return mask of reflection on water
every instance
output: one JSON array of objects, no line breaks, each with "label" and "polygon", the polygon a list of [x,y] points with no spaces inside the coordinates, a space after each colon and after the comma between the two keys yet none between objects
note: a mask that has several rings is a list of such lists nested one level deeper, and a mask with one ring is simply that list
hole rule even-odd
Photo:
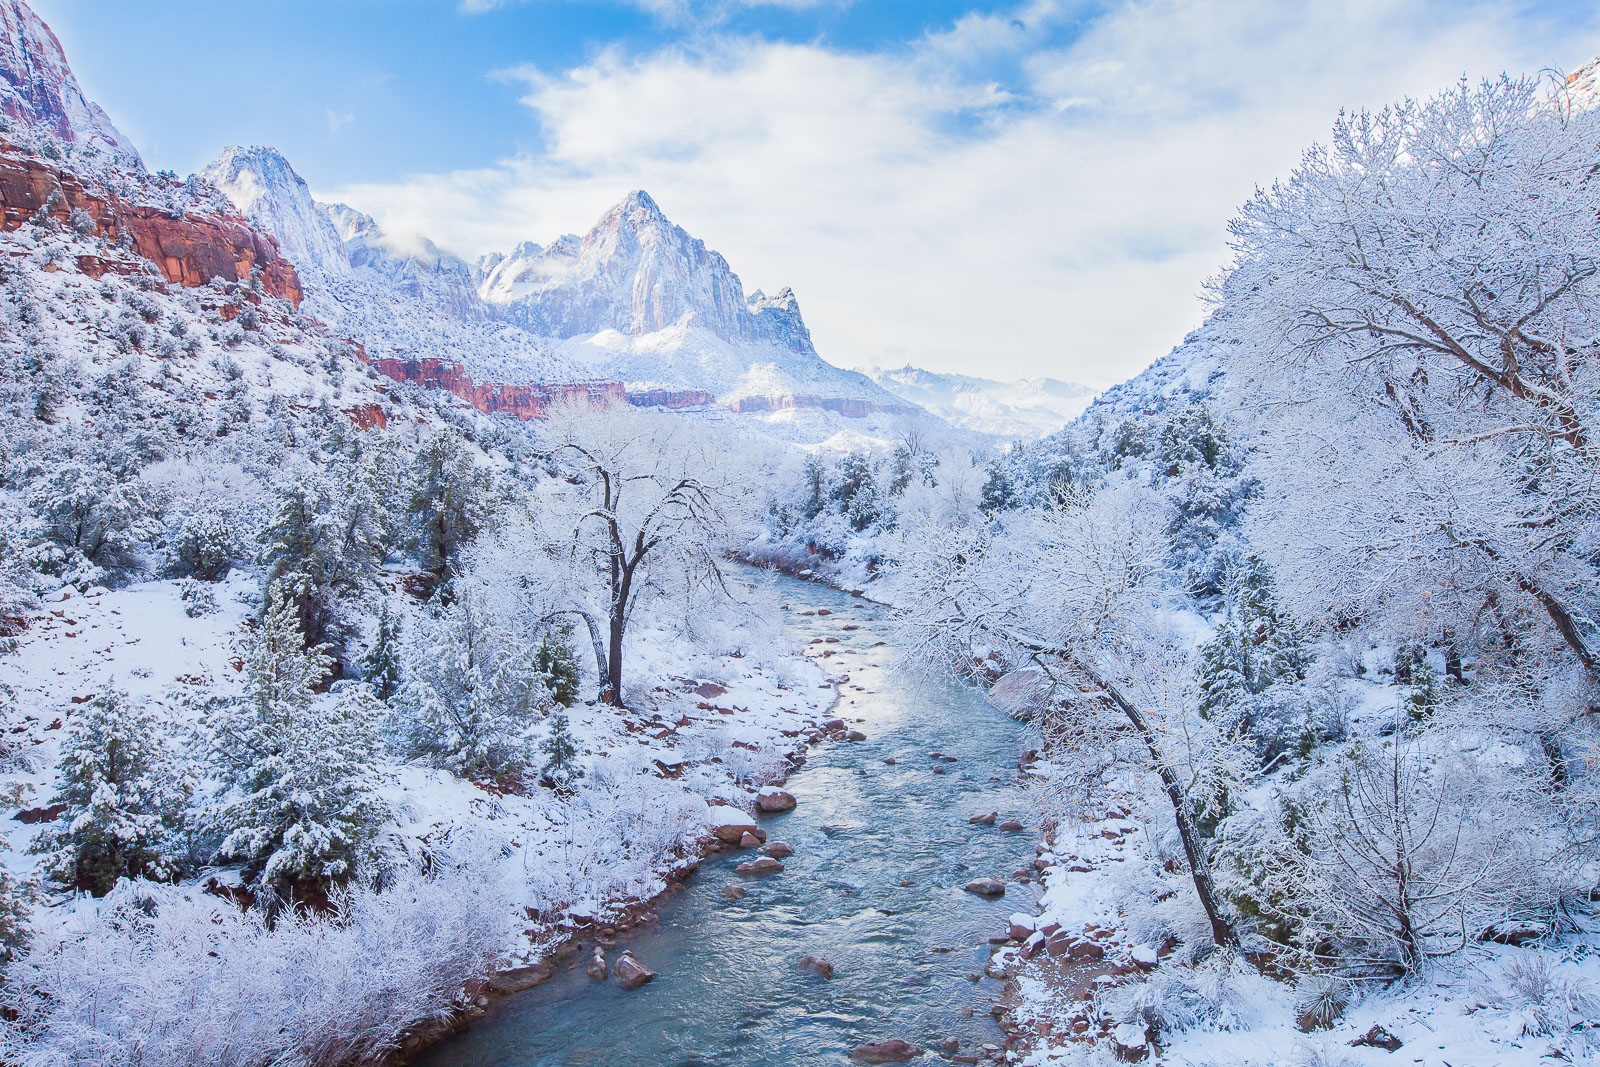
[{"label": "reflection on water", "polygon": [[[838,637],[826,667],[852,678],[834,714],[863,720],[867,741],[820,745],[785,787],[800,800],[794,812],[762,821],[770,837],[795,847],[782,875],[745,879],[732,871],[748,854],[727,852],[705,863],[684,889],[661,901],[660,922],[639,928],[619,941],[660,976],[635,992],[585,977],[581,952],[547,983],[502,1002],[493,1014],[421,1061],[433,1067],[805,1067],[849,1063],[848,1051],[862,1041],[898,1037],[928,1048],[953,1035],[967,1048],[1001,1039],[987,1012],[1000,984],[978,977],[987,958],[986,941],[1013,911],[1031,911],[1033,888],[1011,884],[1002,900],[984,901],[960,888],[974,876],[1005,876],[1032,861],[1034,836],[967,824],[969,815],[993,811],[1029,822],[1016,777],[1016,756],[1024,744],[1023,730],[965,687],[920,685],[890,669],[881,608],[819,586],[782,578],[792,636],[801,644],[817,636]],[[794,969],[803,955],[822,956],[835,966],[831,980]],[[749,890],[741,900],[722,897],[730,882]],[[833,609],[830,617],[798,614],[819,606]]]}]

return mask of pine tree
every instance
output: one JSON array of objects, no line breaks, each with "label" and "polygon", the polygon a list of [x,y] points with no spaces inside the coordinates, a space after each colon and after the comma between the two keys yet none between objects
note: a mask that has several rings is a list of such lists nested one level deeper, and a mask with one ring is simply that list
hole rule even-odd
[{"label": "pine tree", "polygon": [[178,873],[170,855],[170,827],[182,801],[170,754],[162,739],[162,727],[147,706],[130,700],[126,693],[110,690],[80,708],[64,741],[53,802],[66,805],[63,819],[42,832],[34,850],[44,853],[44,869],[54,878],[97,896],[107,893],[121,877],[170,880]]},{"label": "pine tree", "polygon": [[565,711],[558,711],[551,717],[549,732],[539,746],[546,759],[543,769],[543,775],[558,795],[569,795],[574,791],[576,782],[583,777],[584,771],[577,761],[578,752]]},{"label": "pine tree", "polygon": [[466,778],[493,777],[522,770],[528,761],[527,731],[551,701],[529,650],[513,641],[469,589],[456,596],[436,620],[420,620],[410,628],[406,658],[406,677],[389,720],[395,744],[404,756],[434,763]]},{"label": "pine tree", "polygon": [[393,699],[401,686],[402,675],[399,657],[400,645],[399,624],[385,602],[382,608],[375,641],[363,663],[365,681],[372,689],[377,698],[387,703]]},{"label": "pine tree", "polygon": [[330,671],[331,659],[321,646],[306,648],[291,593],[281,583],[272,586],[265,615],[246,652],[246,698],[217,708],[211,723],[214,751],[230,790],[217,811],[217,827],[226,834],[218,855],[242,861],[261,884],[325,886],[343,880],[371,857],[373,833],[386,814],[375,794],[379,706],[365,685],[345,683],[319,699],[314,691]]},{"label": "pine tree", "polygon": [[440,574],[455,559],[462,547],[474,538],[488,518],[493,479],[488,470],[476,464],[471,450],[455,433],[439,433],[418,451],[415,463],[415,479],[410,511],[417,524],[423,566]]},{"label": "pine tree", "polygon": [[543,679],[552,699],[560,706],[570,708],[577,698],[581,678],[576,657],[570,645],[571,625],[557,631],[548,633],[542,638],[535,654],[534,667]]},{"label": "pine tree", "polygon": [[1255,737],[1264,758],[1270,758],[1303,724],[1282,722],[1283,714],[1303,711],[1303,702],[1278,700],[1270,694],[1276,686],[1301,679],[1307,662],[1302,640],[1291,621],[1280,612],[1271,590],[1270,574],[1262,560],[1248,555],[1235,563],[1227,584],[1227,616],[1212,639],[1201,650],[1197,681],[1200,689],[1200,715]]}]

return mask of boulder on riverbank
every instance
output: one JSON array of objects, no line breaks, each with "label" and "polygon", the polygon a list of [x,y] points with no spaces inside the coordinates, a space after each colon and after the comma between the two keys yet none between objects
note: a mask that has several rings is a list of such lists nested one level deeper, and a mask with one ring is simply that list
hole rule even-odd
[{"label": "boulder on riverbank", "polygon": [[876,1064],[906,1062],[920,1055],[922,1050],[901,1039],[867,1042],[856,1046],[851,1053],[851,1058],[859,1063]]},{"label": "boulder on riverbank", "polygon": [[650,970],[636,960],[630,952],[624,951],[613,966],[613,973],[618,983],[626,989],[632,990],[649,982],[656,976],[656,972]]},{"label": "boulder on riverbank", "polygon": [[714,805],[709,809],[706,820],[717,840],[729,845],[737,845],[744,834],[749,833],[764,839],[764,833],[759,830],[752,815],[730,805]]},{"label": "boulder on riverbank", "polygon": [[755,806],[760,814],[776,814],[790,811],[795,808],[797,801],[793,795],[783,790],[772,787],[766,787],[757,794],[755,801]]},{"label": "boulder on riverbank", "polygon": [[994,878],[979,878],[969,882],[963,887],[965,891],[987,897],[999,897],[1005,895],[1005,885],[1001,880]]}]

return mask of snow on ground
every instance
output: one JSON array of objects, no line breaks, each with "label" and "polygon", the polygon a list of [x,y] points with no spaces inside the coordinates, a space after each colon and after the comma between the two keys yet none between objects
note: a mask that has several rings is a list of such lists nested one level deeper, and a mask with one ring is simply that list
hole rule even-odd
[{"label": "snow on ground", "polygon": [[[724,634],[703,635],[696,652],[659,627],[641,631],[632,646],[631,677],[650,684],[630,694],[631,709],[617,709],[580,702],[569,713],[586,775],[570,800],[532,783],[514,791],[464,780],[438,768],[387,761],[382,768],[392,819],[381,833],[394,855],[416,861],[489,845],[500,850],[518,890],[515,904],[535,920],[507,957],[530,958],[570,920],[604,916],[663,891],[668,875],[698,857],[700,839],[732,809],[750,811],[756,790],[788,773],[787,758],[835,701],[835,689],[819,667],[780,641],[775,650],[721,653]],[[179,729],[199,726],[189,695],[236,692],[242,680],[238,641],[259,597],[254,577],[237,571],[215,587],[217,610],[193,618],[187,614],[180,581],[148,581],[117,590],[57,591],[30,614],[16,654],[0,660],[0,682],[13,686],[26,715],[12,740],[22,752],[20,820],[9,821],[7,864],[14,873],[33,871],[35,858],[26,850],[47,821],[59,740],[77,707],[110,686],[153,700]],[[93,903],[86,898],[57,894],[46,899],[38,921],[64,923]],[[207,870],[191,881],[231,883],[235,872]]]}]

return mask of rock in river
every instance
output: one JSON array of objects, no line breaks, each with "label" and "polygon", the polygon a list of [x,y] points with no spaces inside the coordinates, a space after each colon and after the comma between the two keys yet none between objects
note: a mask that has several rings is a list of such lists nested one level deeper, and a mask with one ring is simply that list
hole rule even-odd
[{"label": "rock in river", "polygon": [[834,970],[833,966],[830,962],[823,958],[811,955],[807,955],[797,960],[796,969],[813,973],[823,978],[831,978]]},{"label": "rock in river", "polygon": [[1023,824],[1015,820],[1008,820],[997,825],[997,830],[1008,832],[1017,832],[1024,829]]},{"label": "rock in river", "polygon": [[779,841],[774,841],[767,844],[763,851],[768,855],[776,859],[784,859],[794,854],[794,848],[785,842]]},{"label": "rock in river", "polygon": [[978,824],[993,825],[997,818],[997,813],[991,812],[991,813],[976,815],[969,818],[969,824]]},{"label": "rock in river", "polygon": [[906,1062],[920,1055],[922,1050],[901,1039],[889,1039],[891,1040],[867,1042],[857,1046],[851,1053],[851,1058],[861,1063],[876,1064]]},{"label": "rock in river", "polygon": [[587,976],[593,980],[602,981],[607,977],[608,971],[604,950],[597,947],[593,952],[591,959],[586,969]]},{"label": "rock in river", "polygon": [[768,787],[758,794],[755,801],[756,806],[761,814],[773,814],[791,811],[796,805],[796,798],[791,794],[780,789]]},{"label": "rock in river", "polygon": [[650,970],[638,962],[630,952],[624,951],[613,966],[613,973],[618,983],[626,989],[636,989],[656,977],[656,972]]},{"label": "rock in river", "polygon": [[969,882],[964,887],[965,891],[987,897],[996,897],[1003,896],[1005,892],[1005,884],[997,878],[980,878]]},{"label": "rock in river", "polygon": [[769,857],[762,858],[738,865],[735,869],[737,873],[748,875],[766,875],[780,873],[785,869],[783,864],[776,859]]}]

